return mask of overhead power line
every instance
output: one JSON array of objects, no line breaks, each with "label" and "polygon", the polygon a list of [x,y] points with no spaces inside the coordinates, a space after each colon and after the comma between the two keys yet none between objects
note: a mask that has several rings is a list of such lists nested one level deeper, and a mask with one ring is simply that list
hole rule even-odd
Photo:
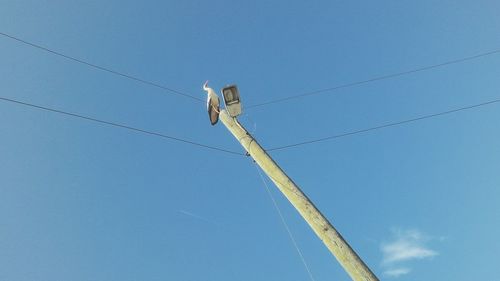
[{"label": "overhead power line", "polygon": [[[389,79],[424,71],[477,59],[488,56],[500,53],[500,49],[490,51],[481,53],[444,62],[399,72],[384,75],[364,80],[360,80],[327,88],[302,93],[282,98],[272,100],[252,105],[246,107],[247,109],[269,105],[309,96],[332,92],[337,90]],[[200,102],[205,102],[204,100],[184,92],[150,81],[128,74],[124,73],[88,62],[78,58],[68,55],[62,53],[3,32],[0,32],[0,35],[18,42],[47,52],[84,65],[119,76],[161,89],[169,93],[185,97]]]},{"label": "overhead power line", "polygon": [[8,98],[0,97],[0,100],[12,103],[29,107],[41,110],[51,112],[85,120],[116,127],[129,130],[135,132],[149,135],[184,143],[191,145],[213,150],[230,154],[239,155],[245,155],[242,153],[228,150],[221,148],[208,145],[184,139],[160,133],[138,128],[123,124],[108,121],[65,111],[51,108]]},{"label": "overhead power line", "polygon": [[150,81],[128,74],[121,72],[89,62],[45,47],[25,40],[2,32],[0,34],[5,37],[16,41],[25,45],[33,47],[63,58],[67,59],[80,64],[109,73],[138,82],[144,84],[158,88],[163,90],[170,94],[175,95],[182,96],[200,102],[204,102],[204,100],[196,97],[187,93]]},{"label": "overhead power line", "polygon": [[488,56],[500,53],[500,49],[494,50],[470,56],[460,58],[436,64],[421,67],[413,69],[384,75],[364,80],[360,80],[327,88],[312,91],[281,98],[276,99],[265,102],[252,105],[246,107],[247,109],[252,108],[279,103],[291,100],[335,91],[336,90],[348,88],[377,81],[386,80],[402,76],[433,69],[450,65],[464,62],[477,59]]},{"label": "overhead power line", "polygon": [[389,127],[397,126],[418,121],[432,118],[449,114],[456,113],[462,111],[473,109],[500,102],[500,99],[497,99],[477,104],[449,110],[427,115],[395,122],[388,123],[381,125],[377,126],[354,131],[344,133],[310,140],[292,144],[272,148],[265,151],[271,151],[282,150],[290,148],[321,142],[336,139],[353,135],[358,134],[364,133],[381,129]]}]

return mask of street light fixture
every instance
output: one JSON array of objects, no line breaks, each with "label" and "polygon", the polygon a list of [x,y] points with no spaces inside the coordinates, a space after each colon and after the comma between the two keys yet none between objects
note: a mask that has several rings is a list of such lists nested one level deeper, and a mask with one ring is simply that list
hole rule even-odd
[{"label": "street light fixture", "polygon": [[227,111],[230,116],[234,118],[240,115],[242,111],[241,106],[241,102],[239,93],[238,89],[236,85],[231,85],[224,87],[222,90],[222,94],[226,108]]}]

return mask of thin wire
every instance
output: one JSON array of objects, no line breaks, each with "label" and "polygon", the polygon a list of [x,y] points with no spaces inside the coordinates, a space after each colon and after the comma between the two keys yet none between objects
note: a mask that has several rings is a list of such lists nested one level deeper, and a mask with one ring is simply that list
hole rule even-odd
[{"label": "thin wire", "polygon": [[196,146],[204,148],[218,151],[230,154],[239,155],[245,155],[242,153],[236,152],[224,149],[195,142],[164,134],[133,127],[126,125],[95,118],[69,112],[51,108],[38,105],[8,98],[0,97],[0,100],[42,110],[82,119],[89,121],[121,128],[145,134],[163,138]]},{"label": "thin wire", "polygon": [[272,148],[265,151],[274,151],[279,150],[306,145],[314,143],[321,142],[344,137],[367,132],[400,125],[441,116],[458,112],[478,108],[484,106],[489,105],[500,102],[500,98],[499,99],[493,100],[477,104],[454,109],[437,113],[422,116],[401,121],[389,123],[373,127],[330,136],[297,143]]},{"label": "thin wire", "polygon": [[269,187],[263,176],[261,171],[255,162],[255,166],[260,178],[266,189],[267,193],[272,201],[275,208],[277,212],[278,213],[282,223],[287,232],[289,237],[295,248],[308,274],[310,279],[313,281],[315,281],[315,280],[305,259],[287,223]]},{"label": "thin wire", "polygon": [[385,80],[424,71],[446,66],[460,63],[500,53],[500,49],[496,49],[488,52],[481,53],[471,56],[461,58],[440,63],[413,69],[380,76],[369,79],[356,81],[354,82],[343,84],[332,87],[316,90],[278,99],[273,100],[248,106],[245,108],[248,109],[268,105],[279,103],[308,96],[320,94],[346,88],[352,87],[377,81]]},{"label": "thin wire", "polygon": [[52,54],[93,68],[119,76],[138,82],[144,84],[159,88],[168,92],[168,93],[177,95],[192,99],[201,102],[206,102],[202,99],[194,96],[169,87],[164,86],[157,83],[146,80],[138,77],[101,66],[62,53],[34,43],[19,38],[2,32],[0,34],[5,37],[35,48],[39,49]]}]

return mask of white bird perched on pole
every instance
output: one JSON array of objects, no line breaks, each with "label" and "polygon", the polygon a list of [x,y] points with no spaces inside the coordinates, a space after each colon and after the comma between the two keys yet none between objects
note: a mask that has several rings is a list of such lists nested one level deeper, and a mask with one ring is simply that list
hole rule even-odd
[{"label": "white bird perched on pole", "polygon": [[219,98],[215,92],[212,88],[208,87],[208,81],[206,81],[203,86],[203,88],[207,93],[207,109],[210,121],[212,125],[214,125],[218,122],[220,110],[220,106],[219,108],[220,103]]}]

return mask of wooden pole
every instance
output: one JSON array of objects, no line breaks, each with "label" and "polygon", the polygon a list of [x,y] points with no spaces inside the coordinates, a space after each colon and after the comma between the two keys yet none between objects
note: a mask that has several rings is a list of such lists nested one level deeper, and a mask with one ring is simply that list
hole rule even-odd
[{"label": "wooden pole", "polygon": [[378,281],[378,279],[333,226],[321,213],[295,183],[285,173],[248,132],[236,119],[229,116],[226,110],[222,109],[220,113],[220,120],[241,144],[248,153],[275,184],[302,216],[350,276],[354,281]]}]

